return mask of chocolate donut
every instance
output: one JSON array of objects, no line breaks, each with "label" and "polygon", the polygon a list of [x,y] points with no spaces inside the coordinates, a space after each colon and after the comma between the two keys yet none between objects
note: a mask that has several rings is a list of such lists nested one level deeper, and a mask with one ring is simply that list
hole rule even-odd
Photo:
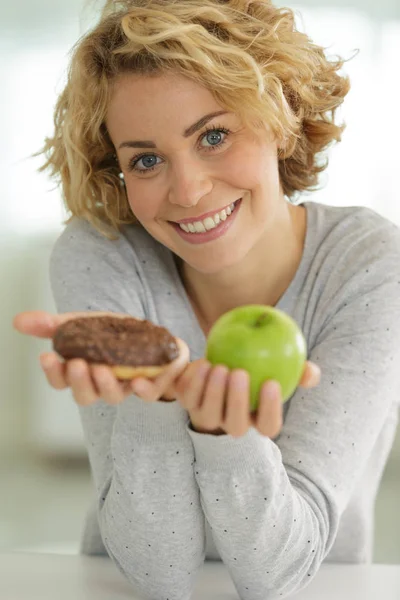
[{"label": "chocolate donut", "polygon": [[88,316],[69,320],[57,328],[53,338],[53,349],[66,360],[77,358],[81,358],[92,364],[101,364],[110,366],[118,379],[130,379],[138,376],[155,377],[171,362],[179,356],[179,349],[175,339],[166,328],[158,326],[147,320],[140,320],[132,317],[114,316],[92,316]]}]

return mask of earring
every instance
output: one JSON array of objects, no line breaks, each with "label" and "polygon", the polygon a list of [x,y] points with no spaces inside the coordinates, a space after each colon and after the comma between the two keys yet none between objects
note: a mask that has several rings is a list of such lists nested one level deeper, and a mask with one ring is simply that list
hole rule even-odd
[{"label": "earring", "polygon": [[124,175],[122,172],[119,172],[118,175],[120,182],[120,184],[121,188],[126,189],[126,185]]}]

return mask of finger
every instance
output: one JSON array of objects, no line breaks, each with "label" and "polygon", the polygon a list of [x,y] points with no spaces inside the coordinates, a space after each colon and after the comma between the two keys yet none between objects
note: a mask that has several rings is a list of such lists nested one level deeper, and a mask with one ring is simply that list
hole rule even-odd
[{"label": "finger", "polygon": [[197,371],[199,382],[198,387],[202,386],[203,393],[198,395],[197,404],[191,411],[196,422],[201,421],[201,426],[208,430],[216,430],[222,423],[224,416],[225,399],[229,374],[229,369],[221,364],[209,369],[206,379],[199,368]]},{"label": "finger", "polygon": [[90,369],[91,375],[94,381],[95,386],[97,389],[100,397],[107,403],[113,405],[120,403],[125,399],[125,392],[119,381],[117,380],[110,367],[103,365],[92,365]]},{"label": "finger", "polygon": [[321,377],[321,370],[318,365],[310,361],[306,361],[302,377],[300,381],[299,385],[306,388],[311,388],[316,386],[319,384]]},{"label": "finger", "polygon": [[119,383],[122,389],[125,396],[126,397],[132,395],[133,391],[132,392],[131,382],[132,384],[131,380],[120,380]]},{"label": "finger", "polygon": [[131,383],[131,388],[135,394],[144,400],[149,401],[158,401],[167,391],[171,399],[175,399],[175,390],[174,383],[176,379],[185,369],[188,363],[190,354],[187,344],[179,338],[175,338],[179,349],[179,355],[162,373],[153,379],[149,379],[142,377],[135,378]]},{"label": "finger", "polygon": [[281,432],[283,418],[282,413],[282,405],[281,388],[279,382],[273,380],[269,380],[263,384],[260,394],[258,409],[254,419],[256,427],[261,434],[273,439]]},{"label": "finger", "polygon": [[39,358],[41,366],[44,372],[48,382],[52,387],[58,390],[61,390],[69,387],[65,375],[65,363],[60,361],[56,353],[51,352],[49,353],[42,353]]},{"label": "finger", "polygon": [[21,333],[36,336],[40,338],[51,338],[55,332],[56,326],[55,315],[42,311],[25,311],[14,316],[12,324],[14,328]]},{"label": "finger", "polygon": [[66,362],[66,376],[67,382],[71,388],[72,393],[75,400],[79,405],[86,406],[92,404],[97,401],[100,395],[91,377],[89,365],[83,359],[72,359]]},{"label": "finger", "polygon": [[136,377],[131,383],[131,388],[134,394],[138,396],[143,400],[151,402],[157,401],[162,395],[157,390],[152,380],[147,379],[143,377]]},{"label": "finger", "polygon": [[173,385],[175,381],[186,368],[189,363],[190,357],[190,352],[186,343],[181,338],[175,338],[179,350],[179,354],[177,358],[171,362],[167,369],[166,369],[152,381],[155,387],[155,389],[161,396],[168,389],[173,391],[174,386]]},{"label": "finger", "polygon": [[225,431],[235,437],[239,437],[245,434],[248,430],[251,424],[250,415],[249,397],[250,385],[249,373],[241,368],[231,371],[228,383],[227,399],[226,406],[226,414],[222,426]]},{"label": "finger", "polygon": [[29,335],[33,335],[40,338],[52,338],[57,328],[62,324],[69,320],[81,317],[106,316],[128,317],[129,315],[125,314],[99,311],[74,312],[70,312],[59,314],[53,314],[42,311],[25,311],[14,316],[13,323],[14,328],[21,333]]},{"label": "finger", "polygon": [[175,388],[177,397],[179,401],[186,410],[190,411],[198,409],[201,403],[206,381],[212,367],[210,363],[202,358],[188,365],[185,370],[175,382]]}]

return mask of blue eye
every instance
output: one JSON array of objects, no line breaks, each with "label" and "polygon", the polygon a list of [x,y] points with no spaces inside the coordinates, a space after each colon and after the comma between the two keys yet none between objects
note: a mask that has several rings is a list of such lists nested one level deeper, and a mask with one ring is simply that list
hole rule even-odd
[{"label": "blue eye", "polygon": [[205,134],[204,138],[213,146],[217,145],[221,142],[222,136],[222,132],[219,130],[213,130]]},{"label": "blue eye", "polygon": [[[153,154],[146,154],[148,155],[143,155],[139,157],[135,160],[135,158],[130,165],[130,170],[135,169],[139,171],[146,171],[153,170],[157,164],[157,156]],[[144,168],[137,169],[137,166],[141,161]]]},{"label": "blue eye", "polygon": [[[153,171],[158,166],[157,159],[160,159],[154,154],[141,154],[133,157],[129,163],[128,167],[128,171],[135,171],[141,173],[145,173]],[[208,129],[200,136],[199,141],[206,139],[210,146],[202,146],[211,151],[220,147],[226,142],[226,137],[231,133],[228,129],[221,127],[213,127]],[[144,168],[137,168],[141,161]]]},{"label": "blue eye", "polygon": [[157,158],[153,155],[149,155],[142,158],[143,164],[146,168],[149,167],[155,166],[156,163],[153,163],[152,161]]}]

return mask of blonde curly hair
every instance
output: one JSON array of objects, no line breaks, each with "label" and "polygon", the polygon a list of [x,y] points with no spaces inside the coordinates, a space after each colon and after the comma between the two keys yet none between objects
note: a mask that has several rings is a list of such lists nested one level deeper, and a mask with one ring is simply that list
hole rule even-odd
[{"label": "blonde curly hair", "polygon": [[318,176],[327,166],[329,160],[320,161],[320,154],[333,141],[340,141],[344,125],[335,124],[335,111],[341,104],[350,87],[348,77],[337,74],[346,60],[329,61],[322,48],[296,29],[294,12],[287,8],[277,8],[268,0],[107,0],[98,24],[81,38],[73,49],[66,85],[55,106],[53,137],[45,139],[45,145],[38,154],[45,154],[46,161],[39,170],[48,169],[61,185],[64,203],[71,216],[65,223],[76,217],[84,218],[109,239],[116,239],[120,226],[136,222],[128,202],[114,148],[105,124],[106,113],[115,77],[125,73],[137,73],[150,76],[171,72],[186,76],[205,86],[225,109],[236,113],[251,130],[258,134],[268,128],[283,143],[278,154],[279,172],[284,194],[290,199],[298,192],[317,188]]}]

